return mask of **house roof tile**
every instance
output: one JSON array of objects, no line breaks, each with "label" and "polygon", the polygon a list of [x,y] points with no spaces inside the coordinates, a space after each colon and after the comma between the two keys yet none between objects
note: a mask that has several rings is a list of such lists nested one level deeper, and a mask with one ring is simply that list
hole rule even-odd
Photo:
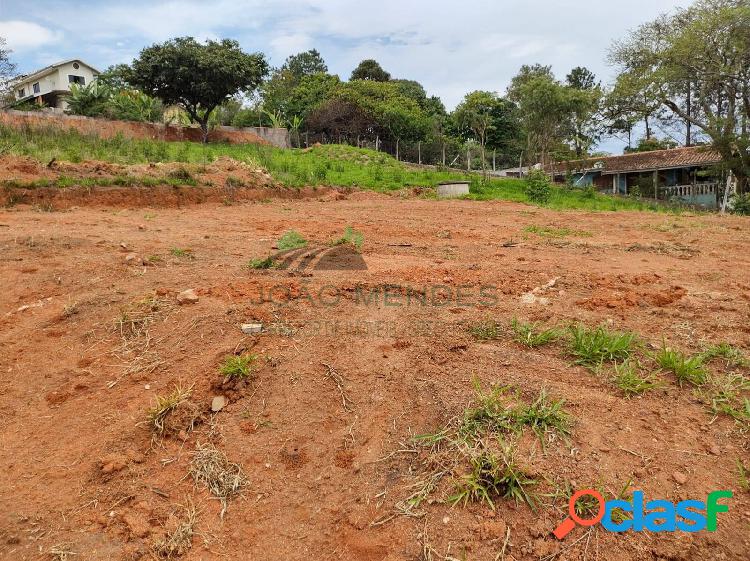
[{"label": "house roof tile", "polygon": [[617,156],[611,156],[564,162],[554,164],[554,171],[558,173],[569,171],[600,170],[603,175],[631,172],[640,172],[696,166],[702,166],[714,164],[721,161],[720,155],[710,147],[700,146],[655,151],[631,153]]}]

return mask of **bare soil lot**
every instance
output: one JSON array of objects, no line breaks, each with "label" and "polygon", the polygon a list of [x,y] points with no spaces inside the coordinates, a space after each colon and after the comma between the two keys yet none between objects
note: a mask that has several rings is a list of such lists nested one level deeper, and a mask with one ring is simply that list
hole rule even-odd
[{"label": "bare soil lot", "polygon": [[[738,461],[750,466],[748,433],[728,415],[713,415],[700,395],[666,371],[657,373],[662,386],[630,399],[609,381],[610,366],[598,372],[575,363],[563,339],[535,349],[517,343],[510,328],[512,318],[562,326],[578,323],[636,332],[643,342],[643,357],[666,343],[691,355],[725,341],[750,354],[750,222],[736,217],[611,213],[557,212],[513,203],[424,200],[359,192],[347,194],[327,192],[301,198],[144,208],[135,201],[86,207],[80,198],[51,213],[24,203],[0,212],[0,549],[0,559],[136,560],[153,558],[286,560],[709,559],[744,560],[750,557],[750,494],[742,489]],[[455,506],[446,503],[463,468],[449,469],[424,501],[404,503],[423,483],[431,452],[413,442],[414,435],[436,432],[475,403],[475,380],[484,388],[509,385],[520,401],[532,402],[542,389],[563,403],[573,422],[567,439],[553,432],[506,434],[515,447],[515,463],[534,482],[535,509],[507,497]],[[561,543],[550,532],[567,514],[566,489],[596,487],[616,496],[624,488],[643,490],[648,498],[705,500],[709,492],[726,488],[734,493],[715,533],[613,534],[579,527]],[[273,254],[276,240],[291,228],[322,249],[349,225],[362,233],[365,270],[283,269],[253,270],[246,263]],[[195,480],[196,450],[218,449],[245,474],[221,517],[222,501]],[[192,393],[160,435],[147,422],[148,410],[177,386]],[[252,377],[231,383],[219,372],[227,356],[255,356]],[[500,332],[478,341],[469,329],[490,319],[498,322]],[[246,335],[239,328],[246,323],[263,323],[266,332]],[[198,302],[178,304],[178,294],[193,288]],[[717,376],[728,372],[721,360],[707,366]],[[227,402],[217,413],[210,410],[217,395]],[[746,366],[731,371],[748,376]]]}]

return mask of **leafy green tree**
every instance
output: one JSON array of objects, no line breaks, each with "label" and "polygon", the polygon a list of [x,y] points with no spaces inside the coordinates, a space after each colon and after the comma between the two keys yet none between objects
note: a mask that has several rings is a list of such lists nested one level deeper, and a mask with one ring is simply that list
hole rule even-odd
[{"label": "leafy green tree", "polygon": [[304,52],[289,56],[280,69],[289,72],[295,80],[299,80],[305,76],[317,74],[327,74],[328,68],[320,53],[315,48]]},{"label": "leafy green tree", "polygon": [[130,82],[147,93],[162,100],[167,105],[179,105],[186,111],[192,120],[200,125],[204,143],[208,138],[208,123],[214,109],[239,92],[249,92],[257,88],[268,71],[268,65],[262,53],[248,54],[242,51],[237,41],[229,40],[198,42],[193,37],[181,37],[143,49],[137,59],[133,61]]},{"label": "leafy green tree", "polygon": [[485,91],[475,91],[466,95],[463,100],[456,108],[454,112],[454,117],[460,127],[471,130],[475,139],[480,145],[482,164],[482,169],[486,168],[485,147],[488,133],[494,128],[493,115],[493,111],[499,99],[496,93]]},{"label": "leafy green tree", "polygon": [[[622,82],[630,95],[651,97],[677,117],[690,123],[710,139],[713,147],[721,155],[725,169],[732,171],[739,181],[740,189],[746,188],[750,167],[750,17],[750,4],[745,0],[699,0],[691,6],[661,17],[642,26],[614,45],[610,53],[610,62],[618,66],[620,71],[618,82]],[[687,103],[687,92],[691,92],[691,103]]]},{"label": "leafy green tree", "polygon": [[392,76],[383,69],[379,63],[373,59],[367,59],[360,62],[358,66],[353,71],[350,77],[350,80],[363,80],[379,82],[388,82]]},{"label": "leafy green tree", "polygon": [[107,86],[113,90],[122,90],[132,88],[129,79],[132,73],[132,69],[126,64],[116,64],[109,67],[96,78],[98,82]]},{"label": "leafy green tree", "polygon": [[532,67],[524,66],[516,77],[514,77],[508,90],[508,98],[517,104],[519,117],[523,131],[526,161],[540,162],[544,165],[550,161],[551,156],[566,140],[573,107],[569,88],[559,83],[553,76],[549,67],[536,65]]},{"label": "leafy green tree", "polygon": [[577,158],[583,158],[599,139],[602,131],[601,124],[600,106],[603,96],[603,90],[597,82],[594,73],[583,67],[575,67],[566,78],[566,83],[569,89],[571,112],[570,130],[568,134],[569,140]]}]

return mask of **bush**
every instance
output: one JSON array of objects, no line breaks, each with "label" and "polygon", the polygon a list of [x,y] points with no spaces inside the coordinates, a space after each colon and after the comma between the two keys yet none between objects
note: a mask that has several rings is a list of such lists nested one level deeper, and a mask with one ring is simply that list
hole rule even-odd
[{"label": "bush", "polygon": [[528,200],[538,204],[545,204],[549,202],[552,194],[552,187],[551,182],[546,173],[541,170],[531,170],[531,171],[525,181],[526,184],[525,189]]},{"label": "bush", "polygon": [[750,216],[750,193],[736,194],[732,199],[732,208],[731,212],[734,214],[741,215]]}]

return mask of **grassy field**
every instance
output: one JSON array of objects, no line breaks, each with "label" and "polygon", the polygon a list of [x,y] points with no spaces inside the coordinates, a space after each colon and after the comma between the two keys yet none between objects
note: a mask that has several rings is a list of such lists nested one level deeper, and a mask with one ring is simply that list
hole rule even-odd
[{"label": "grassy field", "polygon": [[[73,130],[16,128],[0,126],[0,153],[32,157],[44,163],[53,160],[76,162],[95,160],[125,164],[156,162],[176,162],[206,164],[224,156],[263,167],[279,182],[289,187],[326,186],[358,187],[383,192],[398,190],[407,187],[434,187],[440,182],[460,179],[471,181],[470,200],[502,200],[528,202],[523,182],[515,179],[483,179],[480,175],[452,170],[425,169],[405,164],[384,153],[342,145],[320,145],[304,150],[287,150],[257,145],[201,144],[189,142],[171,142],[143,139],[133,140],[119,136],[107,139],[79,133]],[[547,206],[554,209],[580,209],[604,211],[633,210],[647,210],[663,212],[680,212],[680,208],[673,208],[632,199],[616,198],[588,191],[556,187]],[[129,180],[123,179],[122,184],[127,185]]]}]

